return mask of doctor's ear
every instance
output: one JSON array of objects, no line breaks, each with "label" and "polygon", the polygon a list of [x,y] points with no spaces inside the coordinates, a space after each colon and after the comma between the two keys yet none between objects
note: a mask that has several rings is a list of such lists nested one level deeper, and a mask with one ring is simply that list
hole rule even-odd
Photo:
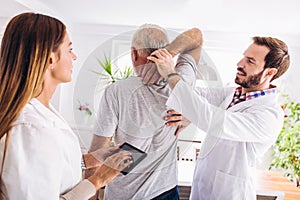
[{"label": "doctor's ear", "polygon": [[266,76],[268,76],[272,77],[277,74],[278,69],[274,68],[267,68],[267,72]]}]

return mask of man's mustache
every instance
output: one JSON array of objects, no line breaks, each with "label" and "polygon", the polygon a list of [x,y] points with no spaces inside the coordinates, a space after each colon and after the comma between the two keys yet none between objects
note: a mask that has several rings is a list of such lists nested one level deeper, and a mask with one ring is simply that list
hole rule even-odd
[{"label": "man's mustache", "polygon": [[238,67],[237,70],[245,75],[246,75],[246,73],[243,69],[243,68]]}]

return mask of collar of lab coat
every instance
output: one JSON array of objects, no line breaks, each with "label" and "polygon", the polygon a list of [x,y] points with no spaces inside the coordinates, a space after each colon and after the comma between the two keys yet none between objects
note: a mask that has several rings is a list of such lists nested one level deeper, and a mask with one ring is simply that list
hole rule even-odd
[{"label": "collar of lab coat", "polygon": [[46,119],[46,123],[43,124],[44,126],[49,127],[64,129],[68,129],[71,130],[70,126],[68,124],[63,118],[50,103],[50,108],[45,107],[38,99],[34,98],[28,103],[35,109],[35,112],[39,113],[42,117]]},{"label": "collar of lab coat", "polygon": [[245,101],[239,103],[227,109],[228,105],[231,103],[235,90],[235,88],[231,88],[232,90],[230,95],[227,95],[227,96],[223,102],[222,105],[223,108],[234,112],[235,111],[242,109],[243,109],[246,107],[251,106],[254,104],[269,105],[273,105],[277,104],[278,100],[278,94],[276,93],[269,94]]}]

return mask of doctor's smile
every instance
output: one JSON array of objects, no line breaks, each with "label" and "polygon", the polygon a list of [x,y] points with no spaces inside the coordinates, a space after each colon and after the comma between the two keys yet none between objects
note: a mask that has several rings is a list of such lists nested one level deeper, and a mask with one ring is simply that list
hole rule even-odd
[{"label": "doctor's smile", "polygon": [[237,75],[244,76],[246,76],[247,75],[245,71],[241,68],[239,68],[241,67],[237,68]]}]

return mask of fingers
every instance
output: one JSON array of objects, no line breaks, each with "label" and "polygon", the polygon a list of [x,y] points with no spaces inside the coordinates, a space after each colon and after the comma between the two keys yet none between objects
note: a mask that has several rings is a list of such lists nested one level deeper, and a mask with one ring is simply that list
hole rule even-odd
[{"label": "fingers", "polygon": [[173,60],[173,58],[169,52],[165,49],[161,49],[154,51],[151,55],[146,58],[151,61],[156,63],[157,69],[160,75],[164,77],[165,78],[167,78],[168,74],[176,72]]},{"label": "fingers", "polygon": [[182,124],[183,123],[179,120],[177,121],[169,121],[164,124],[167,126],[181,126]]},{"label": "fingers", "polygon": [[165,119],[167,122],[166,121],[165,125],[170,126],[181,126],[182,124],[182,116],[180,115],[175,114],[175,115],[166,116]]},{"label": "fingers", "polygon": [[159,80],[161,79],[161,75],[159,74],[157,70],[156,70],[152,77],[151,76],[151,80],[148,81],[148,85],[159,84]]},{"label": "fingers", "polygon": [[[148,63],[144,65],[143,68],[142,72],[141,73],[141,77],[144,84],[147,84],[151,79],[156,70],[156,66],[154,66],[152,64]],[[154,64],[154,65],[156,64],[152,63]]]},{"label": "fingers", "polygon": [[176,111],[171,109],[172,110],[168,110],[167,113],[168,114],[177,114],[182,115],[180,113]]},{"label": "fingers", "polygon": [[148,63],[147,63],[143,68],[141,73],[142,83],[150,86],[154,84],[158,84],[161,79],[163,79],[157,70],[156,64],[152,62]]},{"label": "fingers", "polygon": [[168,122],[164,123],[168,126],[180,126],[183,119],[182,115],[174,110],[168,110],[167,113],[167,117],[166,115],[164,119]]},{"label": "fingers", "polygon": [[148,58],[147,56],[148,60],[150,60],[156,63],[157,64],[162,64],[165,59],[171,59],[173,58],[171,54],[165,49],[159,49],[155,51],[151,53],[151,54]]},{"label": "fingers", "polygon": [[176,136],[178,136],[180,133],[185,127],[181,126],[178,126],[174,134]]},{"label": "fingers", "polygon": [[142,83],[143,81],[143,84],[151,86],[152,85],[154,84],[151,82],[153,75],[153,74],[148,75],[150,74],[145,75],[147,76],[143,76]]},{"label": "fingers", "polygon": [[126,151],[122,151],[122,152],[117,153],[109,157],[105,160],[104,165],[105,165],[113,169],[120,171],[125,168],[131,164],[132,164],[132,158],[131,153],[130,153]]},{"label": "fingers", "polygon": [[156,63],[160,60],[159,59],[151,54],[151,55],[147,57],[147,59],[155,63]]},{"label": "fingers", "polygon": [[171,58],[170,57],[172,58],[172,55],[165,49],[159,49],[155,51],[150,55],[153,56],[154,55],[155,56],[159,59],[161,59],[165,57]]},{"label": "fingers", "polygon": [[190,124],[190,121],[183,116],[179,113],[174,110],[168,110],[167,113],[167,117],[166,115],[164,119],[168,122],[165,123],[166,126],[177,126],[177,128],[174,134],[176,136],[178,136],[180,132]]},{"label": "fingers", "polygon": [[119,172],[131,164],[132,164],[131,157],[132,159],[131,153],[124,151],[114,154],[106,159],[104,163],[99,167],[98,168],[93,175],[88,178],[89,182],[90,180],[94,185],[96,189],[97,190],[102,187],[108,183],[115,177],[119,174]]},{"label": "fingers", "polygon": [[117,151],[118,153],[120,149],[120,145],[116,145],[116,146],[109,147],[106,151],[104,155],[105,158],[103,159],[105,159],[113,154],[117,153]]},{"label": "fingers", "polygon": [[95,159],[101,162],[102,163],[104,162],[106,158],[119,151],[119,145],[115,146],[105,147],[99,149],[95,151],[90,153],[94,158]]}]

